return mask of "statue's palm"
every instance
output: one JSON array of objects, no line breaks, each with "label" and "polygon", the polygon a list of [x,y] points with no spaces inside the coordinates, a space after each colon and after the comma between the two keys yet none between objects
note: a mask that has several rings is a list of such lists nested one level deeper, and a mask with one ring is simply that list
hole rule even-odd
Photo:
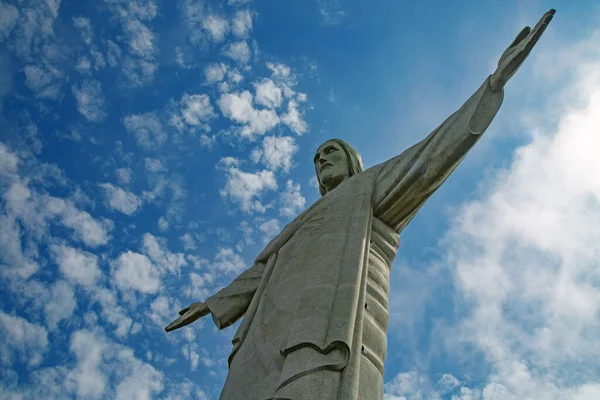
[{"label": "statue's palm", "polygon": [[500,58],[496,72],[492,76],[491,84],[492,90],[497,91],[501,90],[507,82],[515,73],[527,57],[543,33],[554,16],[555,10],[552,9],[545,13],[535,27],[532,29],[528,26],[523,29],[517,36],[513,42],[504,52]]},{"label": "statue's palm", "polygon": [[168,325],[165,329],[168,332],[180,328],[189,324],[210,313],[210,311],[206,303],[200,302],[195,302],[189,306],[179,311],[180,317],[175,320]]}]

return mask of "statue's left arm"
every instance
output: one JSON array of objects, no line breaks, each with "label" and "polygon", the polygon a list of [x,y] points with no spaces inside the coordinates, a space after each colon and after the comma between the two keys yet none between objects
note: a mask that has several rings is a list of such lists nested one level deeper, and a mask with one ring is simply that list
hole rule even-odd
[{"label": "statue's left arm", "polygon": [[501,57],[496,71],[486,79],[480,87],[464,104],[460,109],[453,114],[428,136],[423,140],[392,159],[376,167],[379,171],[376,180],[374,196],[374,215],[399,232],[406,226],[433,192],[438,189],[459,164],[488,127],[500,108],[504,95],[504,86],[524,61],[554,15],[554,10],[549,10],[532,30],[528,27],[524,28]]}]

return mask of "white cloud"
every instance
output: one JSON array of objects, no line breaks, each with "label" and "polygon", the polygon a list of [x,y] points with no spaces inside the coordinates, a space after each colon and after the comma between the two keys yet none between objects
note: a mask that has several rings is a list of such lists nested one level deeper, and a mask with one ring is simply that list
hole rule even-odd
[{"label": "white cloud", "polygon": [[141,361],[134,356],[133,351],[129,348],[110,341],[94,332],[86,330],[81,330],[73,333],[71,337],[70,350],[75,357],[77,363],[75,367],[67,372],[63,379],[57,379],[61,384],[63,380],[65,389],[79,398],[86,398],[95,399],[108,397],[118,399],[150,399],[163,390],[163,375],[148,364]]},{"label": "white cloud", "polygon": [[62,79],[63,75],[62,71],[47,63],[45,64],[34,64],[26,65],[24,69],[26,80],[25,82],[27,87],[36,93],[36,97],[53,100],[58,100],[61,96]]},{"label": "white cloud", "polygon": [[196,126],[203,125],[215,117],[214,110],[211,104],[208,96],[204,94],[198,95],[197,94],[193,95],[184,94],[180,100],[182,116],[185,122],[189,125]]},{"label": "white cloud", "polygon": [[238,274],[247,268],[247,266],[242,257],[238,254],[232,249],[227,247],[219,247],[216,255],[212,264],[211,263],[211,268],[216,271],[225,274]]},{"label": "white cloud", "polygon": [[151,30],[138,20],[130,19],[125,25],[126,34],[129,34],[129,48],[131,53],[142,58],[148,57],[152,57],[155,50],[154,47],[154,35]]},{"label": "white cloud", "polygon": [[59,217],[62,224],[72,229],[76,239],[82,241],[89,247],[95,247],[106,244],[110,239],[108,232],[113,228],[109,220],[96,221],[88,212],[79,210],[71,203],[62,199],[50,197],[45,198],[46,204],[51,215],[55,215]]},{"label": "white cloud", "polygon": [[124,185],[128,185],[131,183],[132,179],[132,170],[129,168],[120,168],[116,170],[116,177],[119,184]]},{"label": "white cloud", "polygon": [[244,41],[238,41],[240,42],[231,43],[224,48],[223,54],[228,57],[237,62],[242,64],[246,64],[250,61],[251,51],[249,45]]},{"label": "white cloud", "polygon": [[215,15],[209,15],[204,18],[202,23],[203,27],[210,35],[213,41],[218,42],[222,42],[229,30],[229,25],[227,21],[223,18],[219,16]]},{"label": "white cloud", "polygon": [[288,172],[292,166],[292,158],[299,148],[292,137],[282,137],[268,136],[263,139],[262,146],[252,151],[251,158],[255,163],[261,161],[271,170],[274,171],[281,169],[285,172]]},{"label": "white cloud", "polygon": [[93,30],[89,18],[79,17],[74,17],[73,22],[74,26],[79,30],[83,42],[88,45],[92,45],[93,35]]},{"label": "white cloud", "polygon": [[119,383],[116,388],[115,400],[146,399],[156,398],[155,394],[160,393],[163,389],[163,375],[149,364],[140,361],[134,357],[132,352],[128,349],[128,353],[119,353],[120,358],[127,358],[127,364],[129,364],[128,372],[128,376]]},{"label": "white cloud", "polygon": [[233,34],[240,38],[246,38],[249,34],[252,29],[252,15],[250,11],[246,10],[240,10],[236,12],[236,13],[232,21],[231,28]]},{"label": "white cloud", "polygon": [[[184,288],[183,292],[187,297],[196,301],[200,301],[205,299],[211,295],[210,287],[214,282],[214,276],[208,273],[200,274],[194,272],[190,272],[188,276],[189,285]],[[235,262],[234,265],[235,268]]]},{"label": "white cloud", "polygon": [[120,60],[122,53],[122,52],[120,48],[117,44],[110,40],[107,40],[106,45],[106,59],[108,63],[111,67],[113,67],[117,66],[119,58]]},{"label": "white cloud", "polygon": [[169,224],[167,220],[163,217],[161,216],[159,219],[158,223],[157,223],[159,230],[164,231],[168,230],[169,226]]},{"label": "white cloud", "polygon": [[70,281],[76,284],[87,286],[93,286],[101,274],[98,265],[98,257],[94,254],[83,251],[75,248],[62,244],[58,245],[51,245],[50,250],[55,263],[58,264],[60,272]]},{"label": "white cloud", "polygon": [[259,110],[254,108],[252,102],[252,94],[246,90],[240,93],[228,93],[222,94],[218,102],[219,107],[224,116],[240,124],[244,124],[241,130],[241,135],[245,137],[252,138],[258,134],[262,135],[274,127],[279,123],[279,118],[274,110]]},{"label": "white cloud", "polygon": [[100,82],[92,80],[84,80],[79,86],[75,85],[72,88],[76,101],[76,105],[79,112],[88,120],[98,123],[103,122],[107,115],[105,101],[105,100],[101,90],[101,86]]},{"label": "white cloud", "polygon": [[105,190],[105,204],[109,208],[130,216],[136,212],[138,208],[142,205],[142,201],[134,194],[108,183],[98,185]]},{"label": "white cloud", "polygon": [[157,116],[153,113],[146,113],[144,114],[132,114],[125,117],[123,121],[127,131],[135,135],[138,145],[145,149],[158,149],[167,141],[167,135],[164,131],[161,123]]},{"label": "white cloud", "polygon": [[307,131],[308,127],[307,123],[303,120],[302,115],[299,111],[297,102],[291,99],[288,104],[288,109],[286,114],[281,117],[281,121],[286,125],[293,131],[299,135],[301,135]]},{"label": "white cloud", "polygon": [[267,244],[270,240],[276,236],[281,230],[281,222],[276,219],[271,219],[261,223],[259,226],[259,230],[264,233],[263,239],[263,243]]},{"label": "white cloud", "polygon": [[89,398],[96,399],[102,397],[107,388],[108,382],[108,378],[101,369],[103,362],[103,354],[109,353],[109,345],[102,339],[97,337],[94,333],[85,330],[81,330],[73,333],[71,337],[70,346],[70,351],[74,354],[78,364],[67,374],[64,384],[66,389],[71,393],[75,393],[78,398]]},{"label": "white cloud", "polygon": [[156,293],[159,289],[161,285],[160,272],[156,266],[154,266],[148,257],[142,254],[127,251],[121,254],[112,264],[113,269],[112,273],[114,285],[123,290],[132,289],[145,293]]},{"label": "white cloud", "polygon": [[156,159],[149,158],[145,158],[145,167],[147,171],[155,173],[158,172],[165,171],[166,169],[164,165],[160,160]]},{"label": "white cloud", "polygon": [[206,67],[204,71],[205,73],[205,77],[207,84],[211,84],[222,81],[225,77],[228,69],[227,65],[222,63],[212,63]]},{"label": "white cloud", "polygon": [[228,0],[228,4],[231,5],[242,5],[250,2],[253,0]]},{"label": "white cloud", "polygon": [[197,248],[196,244],[194,239],[190,233],[185,233],[184,235],[180,236],[180,239],[183,245],[185,250],[193,250]]},{"label": "white cloud", "polygon": [[124,75],[128,80],[129,84],[133,87],[138,87],[143,86],[149,83],[153,80],[158,67],[154,60],[149,60],[137,58],[133,58],[128,56],[124,58],[122,65],[123,67],[122,71]]},{"label": "white cloud", "polygon": [[19,10],[14,6],[10,4],[0,3],[0,40],[6,40],[15,26],[19,15]]},{"label": "white cloud", "polygon": [[286,186],[286,191],[281,194],[280,199],[281,206],[280,207],[280,214],[287,217],[292,218],[296,217],[299,213],[301,211],[304,209],[306,201],[302,195],[300,191],[300,185],[295,183],[291,180],[288,180]]},{"label": "white cloud", "polygon": [[[8,174],[9,182],[1,188],[5,204],[5,223],[0,231],[6,240],[1,243],[7,245],[1,254],[10,267],[4,270],[4,273],[17,274],[25,278],[36,271],[29,256],[21,251],[21,234],[19,226],[21,224],[26,237],[35,240],[31,244],[35,246],[36,241],[48,238],[49,234],[50,222],[59,223],[71,230],[75,240],[83,241],[87,246],[94,247],[105,244],[110,240],[109,232],[112,228],[110,220],[97,221],[88,213],[77,208],[72,201],[50,196],[42,192],[32,184],[39,180],[45,180],[45,185],[50,185],[57,182],[61,184],[66,183],[60,179],[61,173],[56,167],[34,161],[25,171],[24,177]],[[28,250],[37,255],[35,247]],[[30,165],[32,160],[26,159]],[[24,275],[25,270],[29,272]]]},{"label": "white cloud", "polygon": [[[10,7],[3,7],[0,12],[3,17],[0,21],[0,28],[2,33],[9,34],[12,29],[11,38],[12,40],[7,43],[9,48],[15,52],[19,58],[26,62],[38,61],[43,59],[43,62],[47,62],[47,53],[50,48],[56,49],[53,42],[54,36],[53,24],[58,15],[58,10],[60,6],[60,1],[31,0],[27,2],[20,2],[18,11],[19,17],[17,23],[13,25],[15,15],[14,10]],[[5,11],[7,14],[6,18],[4,15]]]},{"label": "white cloud", "polygon": [[178,273],[181,267],[187,264],[183,253],[173,253],[169,251],[166,245],[166,239],[158,238],[149,233],[146,233],[143,238],[142,250],[153,262],[157,266],[164,272],[174,273]]},{"label": "white cloud", "polygon": [[73,313],[77,306],[73,289],[67,282],[61,280],[54,283],[51,288],[49,301],[46,302],[44,306],[44,310],[46,322],[50,330],[55,330],[59,322],[70,317]]},{"label": "white cloud", "polygon": [[220,192],[221,196],[225,198],[229,198],[234,202],[239,204],[242,211],[247,213],[258,212],[263,212],[267,209],[260,200],[263,192],[277,189],[277,183],[273,172],[268,170],[264,170],[253,173],[243,172],[235,166],[224,167],[227,174],[227,179],[225,187]]},{"label": "white cloud", "polygon": [[34,324],[20,317],[10,315],[0,311],[0,335],[2,338],[0,345],[0,360],[4,366],[10,366],[16,358],[30,366],[36,366],[40,364],[48,347],[48,337],[46,329],[43,326]]},{"label": "white cloud", "polygon": [[[156,60],[158,49],[154,32],[146,24],[154,19],[158,8],[153,1],[143,2],[132,1],[127,3],[113,2],[109,5],[116,19],[120,21],[124,34],[118,38],[128,48],[128,52],[122,55],[121,71],[131,86],[136,87],[145,85],[153,80],[158,67]],[[111,54],[107,57],[110,65],[116,65],[117,59],[121,57],[121,50],[109,41]]]},{"label": "white cloud", "polygon": [[93,292],[93,301],[101,305],[101,315],[104,320],[110,324],[114,325],[116,327],[114,334],[118,337],[122,338],[126,337],[129,333],[133,333],[133,321],[127,314],[122,307],[118,305],[117,296],[117,292],[102,287],[96,286]]},{"label": "white cloud", "polygon": [[170,322],[174,319],[173,316],[176,316],[181,307],[179,302],[175,300],[165,296],[159,296],[150,304],[150,308],[145,314],[157,325],[162,328],[166,326]]},{"label": "white cloud", "polygon": [[271,79],[263,79],[260,83],[255,83],[256,95],[256,101],[257,103],[269,108],[278,108],[281,104],[283,100],[282,91]]},{"label": "white cloud", "polygon": [[79,59],[75,68],[79,73],[85,76],[89,76],[90,74],[91,68],[91,64],[89,60],[86,56],[81,56]]}]

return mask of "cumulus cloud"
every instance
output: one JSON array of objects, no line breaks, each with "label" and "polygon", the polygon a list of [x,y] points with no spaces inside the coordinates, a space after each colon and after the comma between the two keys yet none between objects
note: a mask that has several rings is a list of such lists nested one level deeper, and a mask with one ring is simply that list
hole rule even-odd
[{"label": "cumulus cloud", "polygon": [[223,198],[228,198],[240,205],[241,210],[247,213],[258,212],[263,213],[267,209],[260,200],[264,191],[277,189],[277,185],[274,173],[268,170],[264,170],[252,173],[242,171],[235,165],[220,167],[226,171],[226,183],[224,188],[219,191]]},{"label": "cumulus cloud", "polygon": [[252,160],[256,163],[262,161],[271,171],[283,170],[284,172],[288,172],[292,166],[292,158],[299,148],[292,137],[282,137],[268,136],[263,139],[262,146],[254,149],[251,154]]},{"label": "cumulus cloud", "polygon": [[298,215],[300,211],[304,209],[306,201],[302,195],[300,191],[300,185],[295,183],[291,180],[288,180],[286,184],[286,191],[280,194],[280,214],[286,217],[293,218]]},{"label": "cumulus cloud", "polygon": [[173,253],[169,251],[166,245],[166,240],[153,236],[152,234],[146,233],[143,238],[142,250],[152,261],[160,269],[165,272],[174,273],[178,273],[181,267],[187,264],[183,253]]},{"label": "cumulus cloud", "polygon": [[128,132],[133,133],[139,146],[145,149],[150,149],[154,150],[160,148],[167,141],[167,135],[164,131],[161,123],[158,117],[153,113],[147,113],[143,114],[132,114],[124,118],[123,122]]},{"label": "cumulus cloud", "polygon": [[234,35],[242,39],[247,37],[252,29],[252,15],[250,11],[246,10],[240,10],[236,12],[231,24],[231,29]]},{"label": "cumulus cloud", "polygon": [[207,83],[210,84],[223,81],[226,75],[228,68],[226,64],[220,63],[212,63],[207,66],[204,71],[205,73],[205,78]]},{"label": "cumulus cloud", "polygon": [[9,35],[15,26],[17,22],[19,15],[19,11],[14,5],[4,3],[0,3],[0,40],[4,40],[8,38]]},{"label": "cumulus cloud", "polygon": [[231,43],[224,48],[223,53],[224,55],[241,64],[246,64],[250,61],[251,53],[250,47],[248,45],[245,41],[241,41],[237,42]]},{"label": "cumulus cloud", "polygon": [[[24,66],[25,78],[25,85],[34,92],[38,98],[53,100],[58,100],[62,95],[61,91],[63,74],[61,70],[48,63],[42,63],[38,64],[32,64]],[[92,87],[88,88],[88,92],[83,92],[80,96],[85,101],[84,97],[86,93],[93,93],[96,87]],[[103,101],[99,101],[97,105],[102,111]],[[94,108],[96,105],[92,105],[91,113],[94,113]]]},{"label": "cumulus cloud", "polygon": [[108,383],[108,378],[101,369],[103,362],[103,355],[109,348],[108,344],[101,338],[97,337],[93,332],[83,330],[72,333],[69,349],[75,356],[77,364],[66,376],[64,385],[68,391],[75,394],[80,398],[100,398],[105,393]]},{"label": "cumulus cloud", "polygon": [[119,48],[114,46],[114,42],[110,45],[113,57],[109,57],[109,63],[116,63],[116,59],[122,56],[121,70],[129,85],[137,87],[150,83],[154,78],[157,68],[156,56],[158,52],[155,35],[148,24],[157,14],[157,5],[151,1],[147,2],[131,1],[126,3],[111,3],[112,13],[121,24],[123,34],[119,39],[128,49],[127,53],[122,53]]},{"label": "cumulus cloud", "polygon": [[16,359],[31,366],[36,366],[41,363],[48,348],[48,335],[46,330],[43,326],[31,323],[23,318],[16,316],[10,315],[0,311],[0,332],[3,339],[0,345],[0,360],[4,366],[11,366]]},{"label": "cumulus cloud", "polygon": [[72,90],[76,100],[76,105],[79,112],[88,120],[98,123],[103,122],[107,115],[105,100],[101,90],[101,86],[100,82],[92,80],[85,80],[79,85],[73,85]]},{"label": "cumulus cloud", "polygon": [[166,296],[158,296],[150,305],[150,309],[145,313],[150,319],[152,321],[161,328],[167,325],[173,318],[181,308],[180,303],[173,299]]},{"label": "cumulus cloud", "polygon": [[83,251],[63,244],[51,245],[50,249],[55,263],[58,264],[60,272],[70,281],[73,283],[85,286],[93,286],[101,274],[98,265],[98,257],[94,254]]},{"label": "cumulus cloud", "polygon": [[165,171],[166,169],[164,165],[160,160],[156,159],[149,158],[145,158],[145,167],[147,171],[155,173],[158,172]]},{"label": "cumulus cloud", "polygon": [[270,79],[263,79],[261,82],[255,83],[256,95],[256,101],[257,103],[269,108],[278,108],[281,104],[283,100],[282,90]]},{"label": "cumulus cloud", "polygon": [[274,218],[269,220],[261,222],[258,228],[263,234],[263,243],[266,244],[278,234],[281,230],[281,222]]},{"label": "cumulus cloud", "polygon": [[132,289],[136,290],[142,293],[156,293],[159,289],[161,285],[160,272],[156,266],[152,264],[149,258],[145,255],[129,251],[120,254],[118,258],[112,263],[112,275],[115,286],[123,290]]},{"label": "cumulus cloud", "polygon": [[129,168],[118,168],[115,173],[117,180],[117,182],[121,185],[128,185],[131,183],[132,179],[132,170]]},{"label": "cumulus cloud", "polygon": [[79,16],[73,18],[73,23],[76,28],[80,31],[81,38],[84,43],[88,45],[92,45],[93,35],[93,29],[89,18]]},{"label": "cumulus cloud", "polygon": [[279,118],[274,110],[259,109],[255,109],[253,105],[253,99],[252,94],[248,91],[244,91],[240,93],[226,93],[221,95],[218,102],[219,107],[224,116],[239,124],[243,124],[241,131],[241,135],[248,138],[252,138],[256,135],[261,135],[276,126],[279,122]]},{"label": "cumulus cloud", "polygon": [[209,96],[205,94],[189,94],[185,93],[177,103],[172,98],[166,106],[166,112],[169,119],[169,124],[177,128],[179,132],[201,130],[206,132],[210,132],[210,121],[216,117],[213,106],[211,105]]},{"label": "cumulus cloud", "polygon": [[142,203],[140,199],[136,195],[121,188],[108,183],[98,185],[103,188],[105,192],[105,204],[109,208],[130,216],[135,213]]},{"label": "cumulus cloud", "polygon": [[180,101],[182,109],[181,111],[184,121],[189,125],[196,126],[200,125],[215,117],[214,111],[208,96],[204,94],[198,95],[191,95],[185,94]]},{"label": "cumulus cloud", "polygon": [[203,19],[202,23],[203,27],[209,34],[212,40],[216,42],[222,42],[229,30],[229,24],[227,20],[219,16],[215,15],[208,15]]},{"label": "cumulus cloud", "polygon": [[[214,278],[212,274],[206,273],[202,274],[191,272],[188,276],[187,281],[190,283],[184,288],[183,292],[187,297],[195,301],[200,301],[205,299],[211,295],[212,284],[214,283]],[[237,269],[236,264],[237,260],[234,260],[233,265],[233,269]],[[222,256],[220,262],[223,262],[227,256]]]},{"label": "cumulus cloud", "polygon": [[[34,260],[37,256],[36,243],[49,238],[51,223],[67,228],[74,240],[80,241],[91,247],[95,247],[106,244],[110,239],[109,231],[113,228],[110,220],[95,220],[90,214],[77,208],[72,201],[48,195],[34,184],[40,179],[46,180],[46,185],[51,185],[62,172],[54,167],[27,159],[22,164],[23,171],[19,171],[17,166],[22,160],[0,144],[1,153],[5,154],[2,175],[6,180],[0,190],[4,203],[0,235],[4,238],[0,242],[2,249],[0,256],[4,263],[3,274],[27,278],[37,271],[37,266]],[[22,246],[23,236],[27,239],[28,247]]]},{"label": "cumulus cloud", "polygon": [[241,256],[237,253],[231,248],[227,247],[219,247],[217,252],[211,265],[211,269],[217,272],[225,274],[239,274],[248,267]]},{"label": "cumulus cloud", "polygon": [[288,103],[288,108],[286,113],[281,117],[281,121],[286,125],[294,132],[299,135],[301,135],[307,131],[308,127],[307,123],[303,120],[302,113],[298,109],[298,105],[296,101],[290,100]]},{"label": "cumulus cloud", "polygon": [[50,330],[55,330],[59,322],[70,317],[76,309],[77,305],[74,292],[71,286],[66,282],[61,280],[54,283],[51,288],[49,301],[46,302],[44,306],[44,312],[47,325]]}]

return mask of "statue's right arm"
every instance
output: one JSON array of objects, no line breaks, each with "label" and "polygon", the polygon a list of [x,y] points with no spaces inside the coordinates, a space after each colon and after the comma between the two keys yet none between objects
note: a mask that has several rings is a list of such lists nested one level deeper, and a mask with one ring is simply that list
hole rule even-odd
[{"label": "statue's right arm", "polygon": [[245,271],[236,278],[228,285],[206,300],[209,309],[215,324],[220,330],[233,324],[245,314],[260,283],[265,268],[265,264],[261,262],[256,262],[253,266]]}]

